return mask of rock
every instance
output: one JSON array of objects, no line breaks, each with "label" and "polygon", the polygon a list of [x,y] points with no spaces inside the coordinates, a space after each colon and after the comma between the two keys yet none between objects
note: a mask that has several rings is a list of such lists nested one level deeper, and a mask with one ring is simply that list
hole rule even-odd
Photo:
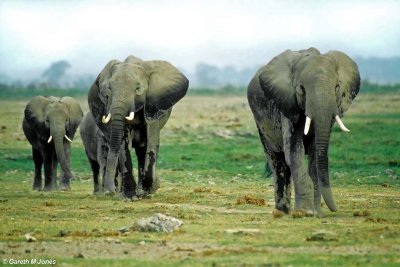
[{"label": "rock", "polygon": [[34,242],[38,240],[36,238],[32,236],[32,233],[29,233],[25,234],[26,241],[29,242]]},{"label": "rock", "polygon": [[65,230],[62,230],[58,233],[58,237],[63,237],[67,236],[69,232]]},{"label": "rock", "polygon": [[120,233],[124,233],[129,232],[129,228],[127,227],[121,227],[123,228],[119,228],[118,230]]},{"label": "rock", "polygon": [[241,234],[254,235],[260,233],[260,229],[248,229],[238,228],[236,229],[227,229],[223,232],[230,234]]},{"label": "rock", "polygon": [[74,255],[74,258],[81,258],[82,259],[86,257],[80,252],[78,254]]},{"label": "rock", "polygon": [[145,241],[141,241],[137,244],[141,245],[145,245],[147,243]]},{"label": "rock", "polygon": [[328,231],[322,230],[321,230],[314,232],[312,235],[306,238],[307,241],[338,241],[338,239],[336,233]]},{"label": "rock", "polygon": [[178,229],[183,223],[182,221],[173,217],[165,215],[160,213],[157,213],[152,216],[147,218],[139,219],[136,223],[133,228],[140,231],[162,232],[165,232],[170,233]]}]

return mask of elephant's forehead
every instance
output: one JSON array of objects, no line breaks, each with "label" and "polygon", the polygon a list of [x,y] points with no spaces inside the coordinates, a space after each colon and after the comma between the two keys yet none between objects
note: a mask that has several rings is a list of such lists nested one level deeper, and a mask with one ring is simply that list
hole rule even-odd
[{"label": "elephant's forehead", "polygon": [[57,102],[50,103],[46,108],[47,113],[49,113],[61,114],[59,115],[67,113],[66,112],[66,108],[64,104],[57,101]]}]

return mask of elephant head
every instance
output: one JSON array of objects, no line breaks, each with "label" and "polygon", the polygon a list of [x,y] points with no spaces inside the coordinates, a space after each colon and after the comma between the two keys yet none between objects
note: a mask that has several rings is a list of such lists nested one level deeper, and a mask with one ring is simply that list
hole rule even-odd
[{"label": "elephant head", "polygon": [[169,111],[173,105],[181,99],[186,94],[188,87],[188,80],[181,72],[168,62],[164,61],[145,61],[130,55],[124,62],[113,60],[108,63],[101,72],[92,86],[89,92],[88,99],[89,107],[99,127],[109,139],[109,151],[107,157],[105,180],[106,191],[113,193],[115,189],[113,178],[114,177],[124,131],[126,124],[133,120],[135,112],[143,109],[146,122],[157,120]]},{"label": "elephant head", "polygon": [[60,99],[55,97],[49,97],[37,96],[30,101],[25,110],[25,118],[30,125],[34,128],[41,143],[46,144],[54,143],[57,158],[66,177],[72,177],[72,175],[69,164],[65,154],[64,146],[64,142],[72,142],[75,133],[83,117],[83,113],[79,104],[72,97],[64,97]]},{"label": "elephant head", "polygon": [[311,126],[312,132],[315,136],[315,150],[317,175],[322,195],[329,209],[335,212],[336,206],[330,186],[328,167],[328,149],[331,130],[335,119],[343,131],[348,131],[340,119],[358,93],[360,84],[360,78],[357,66],[348,56],[340,52],[332,51],[322,55],[316,48],[296,52],[288,50],[277,56],[259,72],[259,79],[261,87],[266,97],[275,103],[282,113],[294,123],[305,122],[303,134],[307,135]]}]

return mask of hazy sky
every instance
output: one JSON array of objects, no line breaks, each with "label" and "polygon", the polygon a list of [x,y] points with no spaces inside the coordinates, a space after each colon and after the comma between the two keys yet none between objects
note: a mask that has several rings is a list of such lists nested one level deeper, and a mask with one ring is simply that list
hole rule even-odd
[{"label": "hazy sky", "polygon": [[220,66],[233,65],[240,69],[244,67],[263,64],[282,51],[288,49],[296,50],[315,46],[322,51],[339,50],[346,52],[351,56],[378,57],[400,56],[400,1],[366,1],[315,1],[219,0],[187,0],[165,1],[161,0],[133,1],[37,1],[0,0],[0,72],[11,76],[24,74],[40,73],[52,62],[63,59],[71,63],[70,73],[98,73],[109,60],[114,58],[122,60],[128,55],[132,54],[143,59],[164,59],[190,72],[198,62],[204,62]]}]

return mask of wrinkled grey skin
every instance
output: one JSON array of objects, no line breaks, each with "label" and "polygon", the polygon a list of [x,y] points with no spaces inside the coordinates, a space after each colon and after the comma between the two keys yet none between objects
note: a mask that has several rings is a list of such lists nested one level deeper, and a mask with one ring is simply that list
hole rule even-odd
[{"label": "wrinkled grey skin", "polygon": [[[97,125],[104,136],[108,148],[104,178],[104,193],[109,194],[114,194],[116,190],[114,180],[117,164],[122,176],[122,193],[123,197],[132,199],[154,193],[159,188],[160,184],[155,168],[158,154],[160,129],[164,126],[172,110],[172,106],[186,94],[189,82],[185,76],[169,63],[165,61],[145,61],[130,55],[124,62],[113,60],[108,63],[99,75],[89,91],[88,98],[89,107]],[[130,150],[131,144],[137,154],[139,175],[137,188],[133,177]],[[102,117],[110,114],[112,119],[107,123],[102,123]],[[126,118],[132,111],[136,114],[131,122]]]},{"label": "wrinkled grey skin", "polygon": [[[88,159],[93,173],[94,193],[102,192],[104,184],[104,178],[108,149],[107,145],[106,140],[103,134],[97,126],[94,117],[90,111],[86,113],[80,125],[80,134],[85,150]],[[115,179],[116,186],[120,186],[117,191],[120,191],[121,180],[118,180],[119,174],[119,168],[117,167]],[[103,179],[99,182],[99,176]]]},{"label": "wrinkled grey skin", "polygon": [[[356,64],[347,56],[340,52],[332,51],[322,55],[315,47],[307,50],[295,51],[287,50],[271,60],[268,64],[260,68],[249,84],[248,89],[248,100],[254,116],[267,160],[273,172],[275,180],[275,196],[276,208],[287,213],[290,211],[291,177],[293,181],[295,192],[295,210],[305,211],[307,215],[314,215],[323,216],[320,203],[322,195],[326,204],[331,211],[337,210],[330,186],[328,167],[328,151],[330,135],[336,114],[341,118],[359,91],[360,81],[359,72]],[[312,119],[309,135],[304,135],[306,115]],[[305,166],[304,154],[308,154],[308,170]]]},{"label": "wrinkled grey skin", "polygon": [[[22,126],[25,135],[32,146],[32,152],[35,169],[33,190],[42,190],[42,179],[41,168],[44,164],[45,183],[44,190],[48,191],[57,189],[57,164],[60,163],[61,169],[61,179],[60,190],[70,190],[70,181],[73,177],[70,167],[70,153],[71,149],[70,142],[66,140],[65,135],[70,139],[73,140],[76,131],[82,119],[83,115],[80,105],[71,97],[63,97],[61,98],[37,96],[28,103],[25,110]],[[48,141],[50,135],[53,137],[49,144]]]}]

